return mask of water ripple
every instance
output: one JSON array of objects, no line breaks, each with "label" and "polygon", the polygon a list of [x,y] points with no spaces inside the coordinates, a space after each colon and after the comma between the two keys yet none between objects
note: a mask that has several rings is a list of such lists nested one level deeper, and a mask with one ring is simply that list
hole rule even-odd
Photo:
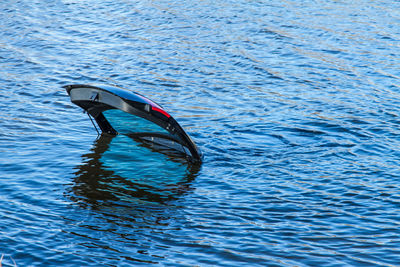
[{"label": "water ripple", "polygon": [[[0,169],[1,207],[0,240],[7,245],[1,251],[4,265],[17,266],[69,265],[78,266],[160,264],[174,266],[201,265],[234,266],[240,264],[259,266],[357,265],[396,266],[399,261],[399,155],[399,68],[400,22],[399,3],[387,1],[370,2],[260,1],[189,2],[163,1],[39,1],[0,2]],[[96,133],[86,116],[72,104],[61,86],[70,83],[108,83],[137,91],[162,104],[187,130],[206,155],[202,166],[193,166],[148,149],[122,137],[96,139]]]}]

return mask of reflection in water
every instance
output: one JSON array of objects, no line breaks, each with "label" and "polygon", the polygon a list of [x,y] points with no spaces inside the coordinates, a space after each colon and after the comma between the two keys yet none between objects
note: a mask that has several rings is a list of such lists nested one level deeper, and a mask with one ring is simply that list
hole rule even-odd
[{"label": "reflection in water", "polygon": [[175,199],[180,195],[190,190],[190,181],[194,179],[199,169],[200,165],[193,165],[173,155],[164,154],[166,151],[156,150],[163,153],[155,153],[153,149],[146,144],[141,144],[129,137],[124,135],[119,135],[114,137],[101,135],[96,141],[91,153],[83,155],[83,164],[77,167],[76,176],[72,190],[72,199],[80,204],[85,203],[96,206],[106,202],[113,202],[118,205],[133,204],[132,202],[143,201],[164,204],[168,201]]}]

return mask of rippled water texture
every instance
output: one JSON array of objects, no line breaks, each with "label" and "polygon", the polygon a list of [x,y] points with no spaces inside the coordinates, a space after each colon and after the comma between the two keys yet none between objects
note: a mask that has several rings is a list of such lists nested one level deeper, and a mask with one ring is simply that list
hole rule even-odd
[{"label": "rippled water texture", "polygon": [[[400,116],[400,59],[400,3],[396,1],[141,1],[49,0],[15,1],[0,1],[0,238],[3,266],[43,266],[132,266],[150,263],[173,266],[274,266],[291,266],[396,265],[400,263]],[[138,92],[163,105],[189,133],[204,153],[204,163],[199,167],[175,160],[123,136],[99,138],[88,117],[72,103],[62,86],[71,83],[116,85]]]}]

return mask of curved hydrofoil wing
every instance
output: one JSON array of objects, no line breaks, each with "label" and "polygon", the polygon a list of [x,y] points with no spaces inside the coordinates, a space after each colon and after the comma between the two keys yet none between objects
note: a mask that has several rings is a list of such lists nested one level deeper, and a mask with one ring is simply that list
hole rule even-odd
[{"label": "curved hydrofoil wing", "polygon": [[159,105],[147,98],[137,93],[112,86],[96,86],[75,84],[64,86],[73,103],[79,106],[94,118],[102,132],[111,135],[116,135],[119,133],[124,133],[136,140],[142,141],[146,143],[152,143],[162,147],[167,147],[178,151],[188,156],[191,161],[201,161],[202,155],[199,149],[174,118]]}]

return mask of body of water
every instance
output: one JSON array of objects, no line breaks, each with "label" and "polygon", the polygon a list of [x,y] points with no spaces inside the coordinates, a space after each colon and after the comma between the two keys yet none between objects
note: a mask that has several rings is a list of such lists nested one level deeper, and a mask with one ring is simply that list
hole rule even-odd
[{"label": "body of water", "polygon": [[[170,266],[392,266],[400,264],[400,57],[400,3],[396,1],[240,1],[64,0],[4,1],[0,1],[0,241],[3,266],[43,266],[130,266],[154,264]],[[138,92],[161,104],[186,130],[204,153],[204,162],[199,166],[172,160],[123,136],[99,138],[88,117],[72,103],[62,86],[74,83],[115,85]]]}]

